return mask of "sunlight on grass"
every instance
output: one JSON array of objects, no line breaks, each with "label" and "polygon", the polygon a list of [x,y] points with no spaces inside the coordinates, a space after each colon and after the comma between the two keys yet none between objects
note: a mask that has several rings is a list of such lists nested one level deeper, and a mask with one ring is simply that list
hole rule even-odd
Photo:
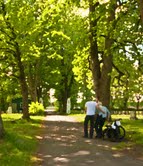
[{"label": "sunlight on grass", "polygon": [[83,122],[85,117],[85,114],[71,114],[68,116],[72,116],[79,122]]},{"label": "sunlight on grass", "polygon": [[36,136],[39,132],[41,127],[41,123],[44,118],[43,116],[31,116],[31,120],[28,122],[25,120],[21,119],[22,115],[23,114],[2,114],[3,124],[4,122],[5,135],[4,139],[0,141],[0,153],[1,151],[0,158],[0,166],[4,166],[8,165],[12,166],[16,166],[17,164],[23,166],[28,165],[32,165],[30,164],[32,161],[32,156],[36,149],[38,142]]},{"label": "sunlight on grass", "polygon": [[[127,148],[127,149],[132,147],[133,146],[137,145],[142,146],[143,146],[143,126],[142,128],[143,122],[143,116],[141,115],[137,115],[138,120],[130,120],[130,115],[112,115],[112,120],[121,118],[122,119],[121,122],[122,126],[125,128],[126,132],[126,134],[125,141],[123,141],[119,143],[112,147],[113,150],[118,149]],[[72,116],[79,122],[83,123],[85,116],[85,114],[73,114],[69,115]],[[108,123],[107,121],[106,123]]]},{"label": "sunlight on grass", "polygon": [[[115,119],[121,118],[124,119],[129,119],[130,121],[130,115],[112,115],[112,118]],[[138,120],[139,119],[143,119],[143,115],[137,115]]]},{"label": "sunlight on grass", "polygon": [[2,114],[3,121],[10,120],[16,120],[21,118],[22,116],[22,114]]}]

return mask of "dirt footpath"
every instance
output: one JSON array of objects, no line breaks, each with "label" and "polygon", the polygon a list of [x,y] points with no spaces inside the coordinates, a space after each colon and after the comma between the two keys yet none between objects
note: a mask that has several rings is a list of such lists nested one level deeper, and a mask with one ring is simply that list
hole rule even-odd
[{"label": "dirt footpath", "polygon": [[111,142],[99,139],[86,139],[82,137],[83,135],[83,125],[80,123],[76,122],[73,118],[68,116],[54,115],[47,115],[44,122],[43,123],[43,128],[42,135],[38,136],[39,140],[39,146],[37,152],[38,163],[35,163],[34,166],[96,166],[133,166],[143,166],[143,157],[138,158],[138,157],[125,152],[120,152],[113,150],[112,151],[112,146],[119,143]]}]

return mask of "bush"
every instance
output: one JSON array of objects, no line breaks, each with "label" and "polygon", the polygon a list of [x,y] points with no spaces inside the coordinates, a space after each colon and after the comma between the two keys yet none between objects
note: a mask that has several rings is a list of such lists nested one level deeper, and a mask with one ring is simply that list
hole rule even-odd
[{"label": "bush", "polygon": [[41,103],[35,102],[37,103],[33,102],[29,105],[29,113],[33,115],[44,115],[44,107]]}]

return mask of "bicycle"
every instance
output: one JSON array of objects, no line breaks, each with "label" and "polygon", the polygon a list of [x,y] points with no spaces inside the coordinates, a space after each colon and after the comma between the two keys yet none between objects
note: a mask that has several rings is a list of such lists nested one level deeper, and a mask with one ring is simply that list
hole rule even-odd
[{"label": "bicycle", "polygon": [[103,131],[102,135],[103,139],[107,139],[111,141],[118,142],[116,141],[121,141],[125,138],[126,132],[123,126],[122,126],[120,121],[122,120],[121,118],[119,119],[114,120],[112,124],[107,124],[105,129]]}]

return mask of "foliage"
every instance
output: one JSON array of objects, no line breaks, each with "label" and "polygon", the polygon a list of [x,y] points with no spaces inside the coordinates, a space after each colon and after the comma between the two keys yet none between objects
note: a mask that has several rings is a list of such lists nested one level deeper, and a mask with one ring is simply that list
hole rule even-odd
[{"label": "foliage", "polygon": [[33,102],[29,105],[29,113],[32,115],[44,115],[44,108],[43,104],[36,102],[37,103]]},{"label": "foliage", "polygon": [[[7,1],[1,0],[0,13],[0,50],[1,54],[0,59],[0,79],[1,83],[0,88],[0,107],[2,111],[6,111],[8,105],[14,97],[21,96],[20,85],[18,81],[20,72],[14,54],[17,44],[21,55],[21,60],[23,64],[30,95],[33,101],[43,97],[45,107],[49,101],[48,93],[51,87],[57,90],[55,96],[58,100],[59,106],[66,102],[65,98],[70,97],[72,102],[72,107],[79,105],[78,100],[77,101],[79,94],[82,94],[81,100],[81,108],[88,99],[88,96],[92,95],[94,90],[93,85],[93,78],[89,64],[90,60],[89,55],[89,30],[88,1],[63,0],[61,1],[54,0],[48,1],[35,0],[31,1],[27,0],[23,1],[19,0],[11,0]],[[105,40],[108,34],[113,41],[113,45],[109,49],[113,56],[113,69],[111,74],[111,101],[110,105],[117,108],[124,108],[135,104],[134,95],[139,93],[142,97],[143,78],[142,76],[143,72],[142,67],[143,62],[142,35],[141,36],[142,31],[139,14],[139,9],[136,1],[122,1],[116,5],[115,19],[109,23],[107,18],[111,10],[112,12],[112,4],[117,2],[108,1],[108,2],[103,1],[99,3],[96,9],[96,13],[93,15],[93,19],[97,19],[97,27],[93,27],[97,35],[97,42],[99,50],[99,56],[100,66],[102,69],[103,63],[103,53],[106,53],[105,46]],[[2,11],[4,2],[6,14]],[[6,16],[4,20],[3,14]]]}]

